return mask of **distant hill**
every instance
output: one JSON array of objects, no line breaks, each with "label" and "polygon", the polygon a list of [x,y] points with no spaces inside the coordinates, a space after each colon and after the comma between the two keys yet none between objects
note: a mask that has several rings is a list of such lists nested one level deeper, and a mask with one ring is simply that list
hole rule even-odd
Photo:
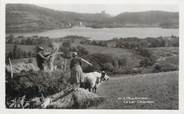
[{"label": "distant hill", "polygon": [[129,13],[131,12],[122,13],[112,18],[114,19],[111,19],[115,22],[116,22],[122,25],[133,26],[139,25],[140,26],[158,26],[165,27],[163,26],[167,27],[166,26],[170,27],[174,26],[172,27],[177,27],[179,24],[179,16],[178,12],[172,12],[156,11],[149,11],[145,12],[133,12]]},{"label": "distant hill", "polygon": [[37,31],[49,29],[66,28],[71,27],[75,25],[79,25],[82,23],[80,22],[87,23],[91,23],[104,21],[110,17],[110,15],[98,13],[94,14],[84,14],[71,12],[61,11],[56,11],[51,9],[40,7],[35,5],[23,4],[7,4],[6,7],[6,31],[9,32],[20,32],[33,31]]},{"label": "distant hill", "polygon": [[178,13],[165,12],[157,11],[142,12],[136,13],[123,13],[114,17],[110,16],[110,15],[103,12],[101,13],[96,13],[92,14],[86,13],[79,13],[64,11],[58,11],[33,5],[27,4],[7,4],[6,7],[6,32],[10,33],[13,32],[28,32],[41,31],[51,29],[69,28],[73,26],[86,26],[95,28],[108,27],[112,27],[133,26],[154,26],[173,27],[173,26],[177,28],[179,19]]}]

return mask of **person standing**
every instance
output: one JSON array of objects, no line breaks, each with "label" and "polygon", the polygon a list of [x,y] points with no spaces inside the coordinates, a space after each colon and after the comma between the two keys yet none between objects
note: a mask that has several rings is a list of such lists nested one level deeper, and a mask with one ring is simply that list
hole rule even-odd
[{"label": "person standing", "polygon": [[44,48],[43,47],[39,47],[38,50],[38,54],[37,52],[36,58],[37,64],[40,70],[44,70],[44,64],[45,60],[49,59],[47,58],[49,57],[45,57],[44,54]]},{"label": "person standing", "polygon": [[82,65],[82,61],[90,65],[92,65],[92,64],[78,56],[77,52],[73,52],[72,57],[73,57],[70,63],[71,75],[71,84],[73,85],[75,89],[78,89],[81,85],[82,83],[83,85],[84,79],[83,71],[81,66]]}]

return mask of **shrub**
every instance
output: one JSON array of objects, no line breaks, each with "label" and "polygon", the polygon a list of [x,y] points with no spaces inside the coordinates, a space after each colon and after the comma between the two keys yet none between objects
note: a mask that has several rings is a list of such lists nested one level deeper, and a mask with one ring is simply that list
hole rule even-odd
[{"label": "shrub", "polygon": [[143,48],[139,48],[136,50],[138,54],[144,57],[148,57],[148,58],[152,56],[151,52],[147,49]]},{"label": "shrub", "polygon": [[104,70],[108,72],[115,73],[127,73],[132,71],[130,71],[134,66],[135,68],[135,64],[132,60],[128,61],[128,58],[122,57],[115,57],[111,55],[107,54],[95,53],[96,54],[92,54],[85,57],[85,59],[92,63],[93,65],[93,67],[86,66],[82,68],[84,72],[88,72],[92,71],[91,72],[95,70],[102,71],[100,70]]},{"label": "shrub", "polygon": [[114,68],[112,64],[113,63],[108,63],[110,62],[103,64],[102,70],[112,72]]},{"label": "shrub", "polygon": [[140,64],[140,67],[145,67],[150,66],[154,64],[153,60],[152,60],[147,57],[145,58],[142,60],[141,60],[139,64]]},{"label": "shrub", "polygon": [[160,63],[156,63],[153,67],[153,70],[151,71],[156,72],[161,72],[174,71],[178,70],[178,66],[170,63],[164,62]]},{"label": "shrub", "polygon": [[66,42],[63,42],[62,46],[65,47],[71,48],[69,47],[71,47],[71,43],[68,41],[64,41]]},{"label": "shrub", "polygon": [[127,62],[127,59],[125,58],[119,58],[118,60],[118,64],[121,66],[126,66]]},{"label": "shrub", "polygon": [[[30,72],[26,74],[20,74],[14,75],[14,78],[7,78],[6,89],[6,93],[7,97],[13,98],[15,97],[19,97],[25,95],[30,98],[33,97],[38,96],[42,94],[46,96],[46,95],[50,95],[60,91],[61,90],[67,86],[67,84],[65,78],[65,74],[62,72],[57,72],[49,73],[43,72],[37,71],[39,72]],[[9,74],[5,74],[7,75]],[[9,76],[5,76],[7,77]]]},{"label": "shrub", "polygon": [[159,63],[155,63],[153,66],[153,72],[161,72],[161,65]]},{"label": "shrub", "polygon": [[147,49],[143,48],[138,48],[136,51],[137,53],[143,57],[143,58],[140,62],[140,64],[139,62],[140,67],[144,67],[151,66],[155,63],[155,61],[154,57],[153,57],[151,52]]},{"label": "shrub", "polygon": [[88,55],[89,52],[83,47],[81,46],[77,46],[77,50],[79,54],[79,56],[83,56],[86,55],[84,56]]}]

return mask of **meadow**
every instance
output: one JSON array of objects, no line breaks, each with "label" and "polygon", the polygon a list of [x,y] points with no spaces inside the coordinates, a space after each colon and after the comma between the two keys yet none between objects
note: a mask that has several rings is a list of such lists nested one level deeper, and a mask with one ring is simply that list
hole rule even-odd
[{"label": "meadow", "polygon": [[[178,82],[179,52],[178,47],[156,47],[152,48],[148,47],[140,51],[149,53],[141,53],[134,49],[103,46],[86,44],[79,43],[84,39],[73,39],[73,37],[70,39],[66,39],[59,41],[53,42],[58,46],[60,46],[60,52],[63,49],[69,48],[69,51],[77,50],[79,54],[83,57],[87,59],[94,64],[94,67],[99,67],[98,71],[102,70],[102,68],[106,68],[107,73],[111,77],[109,81],[103,83],[98,89],[96,95],[92,95],[92,105],[88,106],[87,101],[78,108],[84,108],[107,109],[178,109]],[[6,76],[8,84],[7,86],[8,90],[7,97],[7,104],[13,99],[17,99],[17,97],[23,98],[22,96],[26,95],[26,101],[31,102],[32,98],[36,97],[40,98],[40,94],[43,94],[46,98],[49,95],[54,95],[59,93],[57,92],[62,92],[63,88],[68,87],[68,81],[70,76],[70,72],[69,68],[64,72],[60,69],[59,69],[50,74],[41,72],[29,72],[26,74],[15,74],[15,78],[8,80],[9,75],[7,72]],[[22,50],[27,52],[31,51],[33,55],[32,57],[22,58],[13,58],[11,63],[16,64],[22,62],[28,63],[32,62],[32,64],[36,66],[35,56],[36,52],[36,45],[30,45],[16,44],[18,48]],[[58,100],[53,108],[74,108],[73,105],[77,106],[74,101],[70,99],[73,99],[73,94],[65,98],[64,102],[70,101],[73,103],[72,106],[62,107],[64,105],[62,99]],[[153,64],[146,66],[140,66],[140,61],[147,62],[142,60],[149,58],[154,59]],[[6,43],[6,53],[14,51],[14,44]],[[160,69],[154,73],[155,65],[159,64]],[[85,98],[91,93],[81,90],[81,92],[84,92],[87,96],[84,95]],[[145,101],[137,100],[134,98],[142,98],[146,99]],[[136,67],[141,72],[132,72]],[[58,62],[64,59],[57,59],[54,63],[60,63]],[[70,57],[67,60],[67,68],[70,62]],[[78,93],[73,93],[79,96],[84,93]],[[68,45],[68,47],[64,47],[64,43]],[[33,93],[32,96],[29,96],[30,92]],[[101,102],[100,98],[104,99],[102,103]],[[10,90],[15,91],[13,94]],[[15,92],[17,92],[17,96],[16,97]],[[50,42],[48,39],[48,45]],[[13,84],[15,86],[10,86]],[[79,98],[82,100],[84,98]],[[60,58],[61,56],[57,56]]]},{"label": "meadow", "polygon": [[[103,96],[107,99],[104,102],[99,105],[95,107],[91,107],[91,108],[104,109],[178,109],[178,72],[176,71],[174,72],[159,73],[151,74],[130,75],[124,75],[112,76],[110,80],[101,85],[99,89],[97,90],[97,94],[101,96]],[[143,97],[147,99],[142,101],[147,101],[147,103],[145,102],[140,102],[139,103],[138,98],[139,98]],[[135,98],[134,100],[130,100],[130,98]],[[128,101],[130,102],[125,102]],[[132,102],[135,101],[137,102]]]}]

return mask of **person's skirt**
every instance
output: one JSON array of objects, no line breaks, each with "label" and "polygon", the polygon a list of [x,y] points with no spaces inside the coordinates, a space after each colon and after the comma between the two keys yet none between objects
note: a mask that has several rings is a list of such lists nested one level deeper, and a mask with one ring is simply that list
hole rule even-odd
[{"label": "person's skirt", "polygon": [[84,81],[84,77],[82,69],[80,65],[76,65],[72,68],[71,73],[71,81],[70,79],[71,83],[72,84],[79,83],[83,83]]}]

